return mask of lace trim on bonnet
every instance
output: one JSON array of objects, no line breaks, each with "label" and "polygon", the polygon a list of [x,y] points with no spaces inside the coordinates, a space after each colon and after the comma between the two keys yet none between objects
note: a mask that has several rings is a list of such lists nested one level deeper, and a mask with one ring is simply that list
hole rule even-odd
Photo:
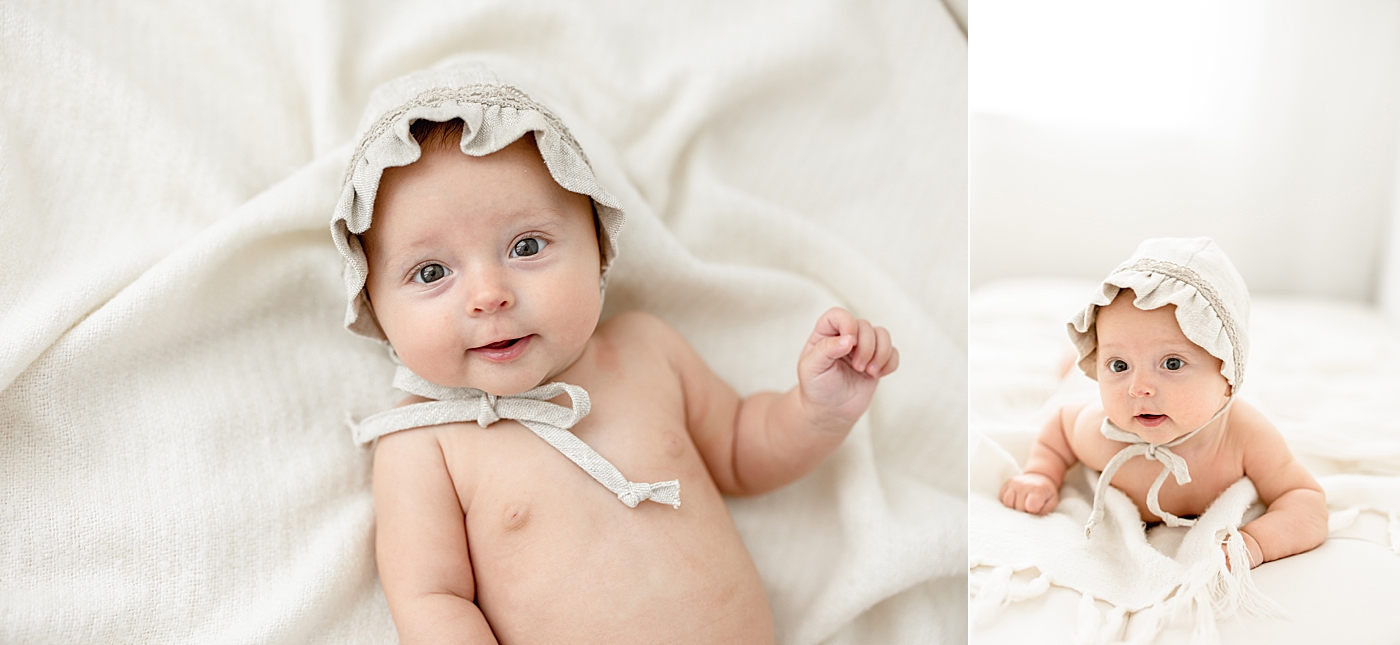
[{"label": "lace trim on bonnet", "polygon": [[363,135],[347,167],[342,180],[342,185],[348,184],[371,144],[379,138],[411,109],[422,107],[437,107],[450,102],[465,102],[538,112],[580,156],[586,164],[591,164],[583,150],[566,127],[553,113],[518,89],[508,85],[478,83],[456,88],[446,87],[427,90],[380,117]]}]

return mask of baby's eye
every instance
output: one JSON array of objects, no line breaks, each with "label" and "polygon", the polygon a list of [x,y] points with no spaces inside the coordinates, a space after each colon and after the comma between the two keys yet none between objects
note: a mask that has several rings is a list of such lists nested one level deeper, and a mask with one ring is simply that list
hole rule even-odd
[{"label": "baby's eye", "polygon": [[425,284],[431,283],[441,279],[447,275],[447,270],[442,265],[434,263],[424,266],[415,273],[413,281]]},{"label": "baby's eye", "polygon": [[1184,367],[1184,362],[1181,358],[1171,357],[1164,360],[1162,365],[1165,369],[1173,371],[1178,370]]},{"label": "baby's eye", "polygon": [[512,250],[511,257],[525,257],[532,256],[540,252],[546,246],[546,242],[537,238],[530,237],[522,239],[516,242]]},{"label": "baby's eye", "polygon": [[1125,360],[1115,359],[1109,362],[1109,369],[1113,372],[1117,373],[1126,371],[1129,367]]}]

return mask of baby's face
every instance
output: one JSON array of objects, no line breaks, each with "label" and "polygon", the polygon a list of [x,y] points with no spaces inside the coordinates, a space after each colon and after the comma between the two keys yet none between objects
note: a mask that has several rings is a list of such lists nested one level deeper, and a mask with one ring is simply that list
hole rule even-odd
[{"label": "baby's face", "polygon": [[454,148],[424,152],[420,160],[408,166],[386,169],[379,185],[371,228],[362,236],[370,268],[366,287],[374,314],[403,363],[421,377],[443,386],[476,388],[498,395],[516,394],[536,386],[571,365],[583,351],[596,326],[601,310],[599,247],[589,198],[564,190],[550,176],[532,139],[528,136],[487,157],[471,157]]},{"label": "baby's face", "polygon": [[1143,312],[1132,305],[1133,291],[1124,289],[1111,305],[1100,308],[1097,317],[1098,360],[1097,371],[1102,404],[1109,418],[1121,428],[1151,443],[1166,443],[1201,427],[1224,405],[1229,393],[1228,382],[1221,373],[1222,362],[1186,338],[1176,321],[1174,304]]}]

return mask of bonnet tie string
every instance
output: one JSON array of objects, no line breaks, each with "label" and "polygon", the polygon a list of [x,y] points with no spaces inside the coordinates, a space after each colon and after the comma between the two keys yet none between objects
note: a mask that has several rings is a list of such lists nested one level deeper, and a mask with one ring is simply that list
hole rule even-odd
[{"label": "bonnet tie string", "polygon": [[1152,444],[1131,433],[1120,428],[1106,417],[1099,431],[1110,440],[1129,444],[1122,449],[1110,460],[1101,473],[1095,488],[1093,507],[1085,528],[1085,537],[1090,537],[1093,528],[1104,518],[1104,496],[1113,477],[1125,462],[1138,455],[1162,463],[1162,469],[1149,489],[1146,500],[1149,511],[1161,519],[1168,527],[1191,526],[1195,524],[1195,519],[1184,519],[1162,509],[1159,502],[1159,492],[1168,475],[1172,475],[1179,486],[1189,483],[1191,479],[1186,460],[1170,449],[1183,443],[1221,417],[1232,406],[1234,399],[1232,395],[1221,408],[1202,426],[1172,441],[1161,444]]},{"label": "bonnet tie string", "polygon": [[[396,389],[434,400],[399,407],[369,416],[354,426],[355,439],[361,443],[368,443],[390,433],[413,428],[451,423],[474,421],[484,428],[502,419],[516,420],[551,445],[632,508],[647,500],[679,508],[679,480],[654,483],[637,483],[629,481],[611,463],[568,430],[591,411],[588,393],[579,386],[559,382],[545,384],[516,395],[498,396],[473,388],[450,388],[428,382],[401,365],[396,372],[393,384]],[[573,406],[569,408],[548,401],[562,394],[568,394]]]}]

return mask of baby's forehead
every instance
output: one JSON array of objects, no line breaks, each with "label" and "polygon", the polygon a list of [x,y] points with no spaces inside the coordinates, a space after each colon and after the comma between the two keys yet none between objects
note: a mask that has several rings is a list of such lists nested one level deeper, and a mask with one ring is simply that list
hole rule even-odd
[{"label": "baby's forehead", "polygon": [[1154,349],[1166,351],[1208,353],[1185,336],[1175,315],[1175,307],[1170,305],[1150,310],[1141,310],[1130,304],[1120,306],[1116,303],[1100,308],[1095,327],[1100,348],[1112,349],[1121,348]]},{"label": "baby's forehead", "polygon": [[568,191],[556,182],[530,139],[522,137],[506,147],[486,155],[477,156],[464,153],[455,146],[425,146],[420,157],[410,164],[385,169],[376,197],[371,231],[384,223],[407,218],[399,213],[412,213],[415,220],[425,212],[471,208],[499,211],[503,215],[554,214],[588,202],[589,197]]}]

